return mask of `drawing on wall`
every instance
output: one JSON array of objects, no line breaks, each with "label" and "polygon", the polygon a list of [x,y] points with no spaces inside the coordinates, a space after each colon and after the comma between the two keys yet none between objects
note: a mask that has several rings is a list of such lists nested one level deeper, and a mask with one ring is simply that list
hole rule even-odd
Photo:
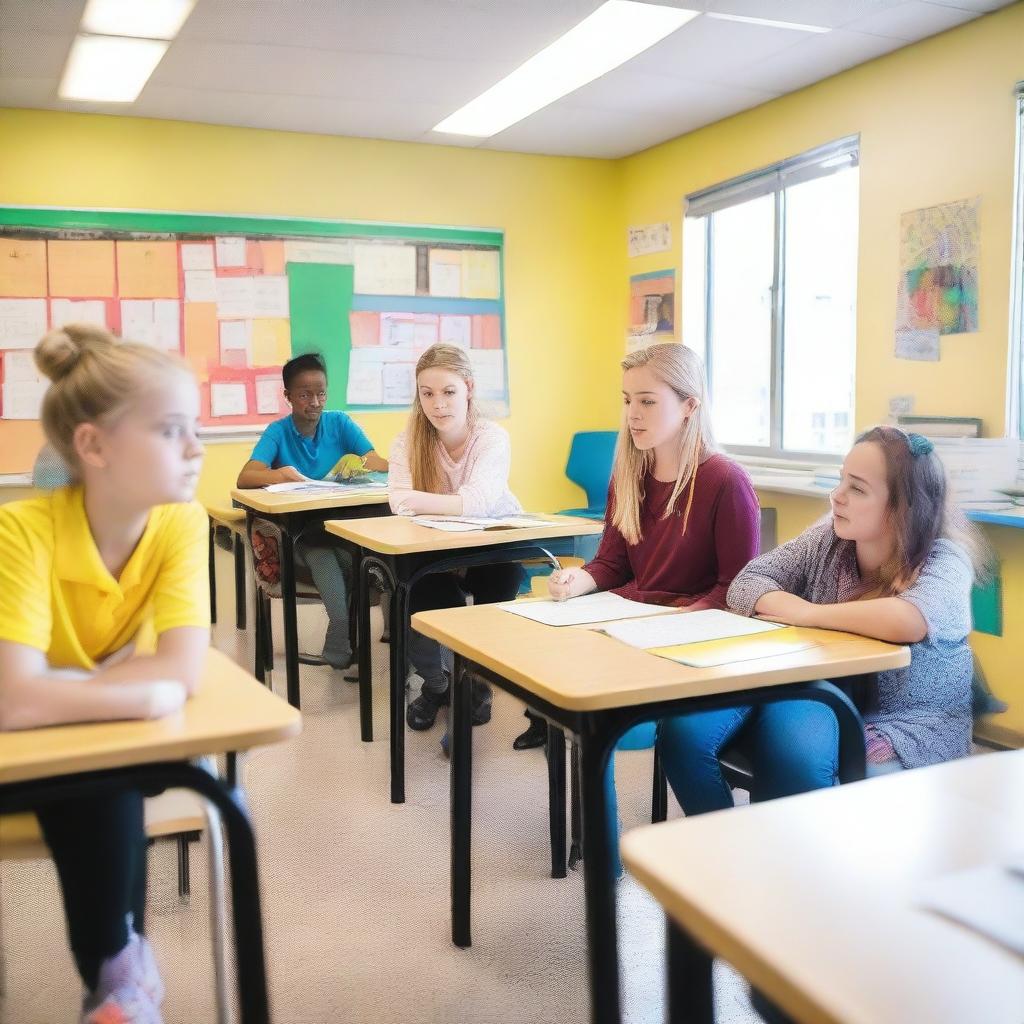
[{"label": "drawing on wall", "polygon": [[939,359],[939,338],[943,335],[969,333],[978,331],[979,201],[976,197],[905,213],[901,216],[900,263],[896,326],[896,355],[901,358]]},{"label": "drawing on wall", "polygon": [[[232,234],[232,218],[117,212],[105,216],[115,226],[65,227],[55,211],[0,210],[5,226],[0,229],[0,420],[37,420],[46,385],[35,369],[31,349],[48,329],[76,320],[101,324],[115,334],[181,354],[193,367],[202,388],[202,425],[215,429],[255,427],[286,414],[279,369],[293,355],[314,349],[324,355],[330,376],[328,408],[382,410],[408,407],[414,397],[414,364],[426,347],[441,340],[467,350],[476,372],[478,395],[494,415],[507,415],[508,397],[501,264],[502,233],[459,229],[401,229],[391,226],[353,225],[353,237],[263,235],[247,218],[244,231]],[[104,222],[104,213],[62,210],[69,223]],[[321,222],[291,222],[315,231]],[[0,472],[20,471],[1,459]],[[147,231],[147,220],[165,229]],[[131,215],[132,231],[121,225]]]},{"label": "drawing on wall", "polygon": [[675,340],[675,270],[671,269],[630,276],[630,287],[629,330],[627,336],[627,351],[633,351],[651,344]]}]

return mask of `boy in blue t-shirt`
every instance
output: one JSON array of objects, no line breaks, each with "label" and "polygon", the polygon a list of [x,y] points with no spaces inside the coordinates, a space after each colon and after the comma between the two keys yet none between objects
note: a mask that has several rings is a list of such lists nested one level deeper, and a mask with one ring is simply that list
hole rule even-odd
[{"label": "boy in blue t-shirt", "polygon": [[[335,469],[345,478],[364,469],[387,472],[388,462],[379,456],[361,428],[345,412],[324,410],[327,394],[326,366],[319,355],[311,353],[292,358],[282,369],[285,396],[292,408],[292,414],[268,425],[238,477],[238,488],[254,488],[276,483],[324,478]],[[297,555],[309,569],[327,611],[329,623],[322,656],[316,660],[342,670],[352,663],[353,654],[348,625],[346,577],[351,571],[351,560],[346,551],[332,541],[321,526],[307,528],[297,547]]]}]

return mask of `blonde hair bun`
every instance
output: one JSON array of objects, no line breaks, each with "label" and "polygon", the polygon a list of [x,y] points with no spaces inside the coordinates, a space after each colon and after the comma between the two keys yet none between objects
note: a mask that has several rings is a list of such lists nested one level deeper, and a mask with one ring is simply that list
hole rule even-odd
[{"label": "blonde hair bun", "polygon": [[83,354],[90,349],[115,345],[115,338],[105,329],[94,324],[72,323],[50,331],[37,344],[34,353],[34,358],[37,368],[52,381],[61,380],[72,371]]}]

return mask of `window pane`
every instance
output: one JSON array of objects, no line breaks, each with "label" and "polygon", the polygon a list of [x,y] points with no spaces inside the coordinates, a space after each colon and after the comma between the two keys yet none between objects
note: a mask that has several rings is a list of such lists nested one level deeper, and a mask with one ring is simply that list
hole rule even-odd
[{"label": "window pane", "polygon": [[855,361],[855,313],[857,268],[858,172],[856,168],[787,188],[785,195],[785,258],[783,344],[783,446],[786,450],[844,454],[852,438]]},{"label": "window pane", "polygon": [[712,240],[711,351],[712,417],[719,442],[760,447],[770,445],[771,317],[774,254],[774,196],[768,195],[712,214]]},{"label": "window pane", "polygon": [[681,340],[700,354],[703,360],[707,363],[706,342],[706,295],[706,254],[707,218],[683,218],[683,331]]}]

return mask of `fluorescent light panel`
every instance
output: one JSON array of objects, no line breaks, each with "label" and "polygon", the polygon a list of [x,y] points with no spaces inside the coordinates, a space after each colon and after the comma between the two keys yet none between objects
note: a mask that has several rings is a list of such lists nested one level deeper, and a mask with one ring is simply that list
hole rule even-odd
[{"label": "fluorescent light panel", "polygon": [[175,37],[194,7],[196,0],[89,0],[82,18],[81,32],[105,35],[169,40]]},{"label": "fluorescent light panel", "polygon": [[505,78],[437,125],[433,131],[480,137],[490,137],[633,58],[695,17],[699,12],[626,0],[609,0],[557,40],[528,60]]},{"label": "fluorescent light panel", "polygon": [[84,35],[78,35],[72,46],[59,90],[62,99],[107,102],[131,102],[135,100],[168,48],[169,43],[161,40]]},{"label": "fluorescent light panel", "polygon": [[826,33],[832,30],[827,27],[747,16],[736,15],[713,12],[706,12],[706,16],[713,19],[753,24],[762,26],[814,33]]}]

